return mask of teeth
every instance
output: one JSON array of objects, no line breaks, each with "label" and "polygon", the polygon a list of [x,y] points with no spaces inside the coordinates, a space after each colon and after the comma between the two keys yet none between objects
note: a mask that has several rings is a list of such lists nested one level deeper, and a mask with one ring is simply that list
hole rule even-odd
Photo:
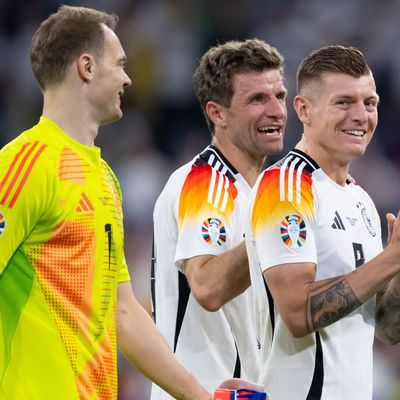
[{"label": "teeth", "polygon": [[361,137],[365,135],[365,131],[363,130],[345,130],[345,133],[349,134],[354,136]]},{"label": "teeth", "polygon": [[274,126],[266,126],[258,128],[258,131],[263,132],[269,134],[273,134],[280,133],[280,127]]}]

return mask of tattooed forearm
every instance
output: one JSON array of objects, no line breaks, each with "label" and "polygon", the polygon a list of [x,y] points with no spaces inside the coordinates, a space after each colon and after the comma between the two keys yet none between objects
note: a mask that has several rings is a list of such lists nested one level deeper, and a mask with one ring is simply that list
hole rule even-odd
[{"label": "tattooed forearm", "polygon": [[376,301],[376,328],[378,336],[391,344],[396,344],[400,342],[400,296],[397,296],[390,292],[388,287],[377,294]]},{"label": "tattooed forearm", "polygon": [[328,281],[323,285],[311,291],[308,296],[308,302],[306,312],[306,320],[307,328],[310,333],[317,330],[325,327],[339,320],[349,314],[361,305],[361,303],[354,293],[350,286],[344,278]]}]

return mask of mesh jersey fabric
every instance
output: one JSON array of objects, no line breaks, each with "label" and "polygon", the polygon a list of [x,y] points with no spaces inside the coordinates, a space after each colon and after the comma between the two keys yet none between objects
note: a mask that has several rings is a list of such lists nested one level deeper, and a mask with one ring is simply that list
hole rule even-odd
[{"label": "mesh jersey fabric", "polygon": [[16,138],[0,151],[0,218],[3,222],[0,239],[0,398],[9,400],[30,399],[117,399],[116,331],[115,321],[117,284],[130,279],[124,256],[121,196],[119,185],[113,173],[101,156],[99,148],[83,146],[67,135],[51,120],[41,116],[39,123]]}]

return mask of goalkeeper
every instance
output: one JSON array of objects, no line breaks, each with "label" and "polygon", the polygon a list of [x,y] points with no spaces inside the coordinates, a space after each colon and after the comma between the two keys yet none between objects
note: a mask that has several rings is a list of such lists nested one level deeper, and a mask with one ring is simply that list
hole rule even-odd
[{"label": "goalkeeper", "polygon": [[117,399],[117,369],[116,342],[132,363],[176,398],[207,400],[212,397],[177,361],[149,316],[133,296],[123,250],[123,230],[120,189],[115,176],[94,145],[99,127],[121,118],[120,99],[131,81],[123,68],[127,57],[114,31],[118,17],[87,8],[63,6],[40,25],[32,40],[31,57],[32,69],[44,96],[43,112],[38,124],[24,132],[0,151],[0,399],[31,400]]}]

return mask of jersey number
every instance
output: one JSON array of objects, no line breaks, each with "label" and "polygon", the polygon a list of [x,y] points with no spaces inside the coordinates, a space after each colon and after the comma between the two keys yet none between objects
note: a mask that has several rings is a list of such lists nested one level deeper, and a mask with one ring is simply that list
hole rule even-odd
[{"label": "jersey number", "polygon": [[364,264],[365,260],[362,244],[353,242],[353,248],[355,260],[355,267],[357,268]]}]

